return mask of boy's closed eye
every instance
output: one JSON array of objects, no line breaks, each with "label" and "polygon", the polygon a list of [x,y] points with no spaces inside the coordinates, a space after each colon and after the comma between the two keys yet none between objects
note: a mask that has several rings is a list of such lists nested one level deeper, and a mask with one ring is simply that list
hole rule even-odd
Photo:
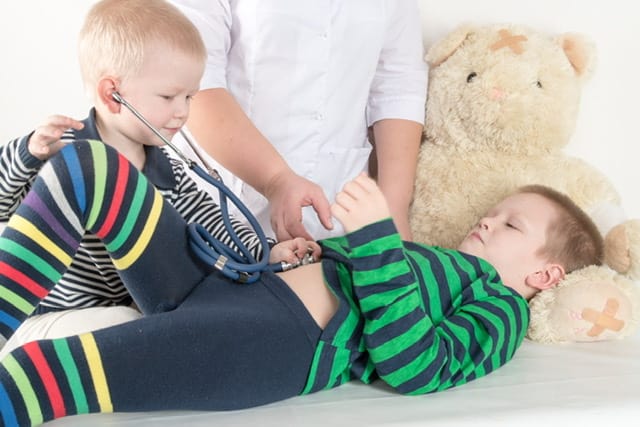
[{"label": "boy's closed eye", "polygon": [[516,217],[506,218],[505,224],[507,227],[513,229],[517,231],[523,232],[527,230],[527,222],[524,218]]}]

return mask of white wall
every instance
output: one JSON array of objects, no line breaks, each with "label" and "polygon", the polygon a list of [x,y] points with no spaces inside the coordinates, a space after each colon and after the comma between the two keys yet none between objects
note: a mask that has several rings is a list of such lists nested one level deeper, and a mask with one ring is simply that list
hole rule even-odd
[{"label": "white wall", "polygon": [[[529,24],[546,31],[556,33],[569,31],[586,33],[594,40],[598,48],[599,64],[593,79],[586,85],[578,126],[569,149],[572,154],[580,156],[602,170],[611,180],[622,195],[624,207],[628,216],[640,219],[640,198],[635,187],[640,183],[640,138],[634,125],[640,121],[638,103],[640,99],[640,34],[633,2],[625,0],[542,0],[530,1],[496,0],[475,1],[465,0],[420,0],[424,26],[425,42],[427,46],[462,22],[512,22]],[[0,118],[0,142],[26,133],[51,113],[63,113],[83,119],[89,106],[82,89],[76,58],[76,36],[83,17],[94,0],[24,0],[19,2],[5,1],[0,8],[0,41],[2,48],[2,70],[0,76]]]},{"label": "white wall", "polygon": [[0,97],[0,115],[2,122],[0,129],[0,143],[27,133],[49,115],[56,113],[66,114],[81,118],[85,117],[89,107],[88,100],[84,95],[76,55],[76,39],[85,13],[95,1],[89,0],[26,0],[18,2],[2,2],[0,9],[0,40],[2,56],[2,67],[0,73],[0,87],[4,88]]}]

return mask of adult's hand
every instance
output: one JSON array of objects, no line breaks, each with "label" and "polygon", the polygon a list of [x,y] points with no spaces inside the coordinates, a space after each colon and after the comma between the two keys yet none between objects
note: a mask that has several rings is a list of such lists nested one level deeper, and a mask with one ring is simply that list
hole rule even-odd
[{"label": "adult's hand", "polygon": [[314,239],[306,230],[302,222],[302,207],[312,206],[316,212],[319,220],[326,229],[333,229],[329,202],[320,186],[288,170],[273,177],[265,188],[264,194],[271,206],[271,224],[278,241],[287,240],[300,237],[310,240]]}]

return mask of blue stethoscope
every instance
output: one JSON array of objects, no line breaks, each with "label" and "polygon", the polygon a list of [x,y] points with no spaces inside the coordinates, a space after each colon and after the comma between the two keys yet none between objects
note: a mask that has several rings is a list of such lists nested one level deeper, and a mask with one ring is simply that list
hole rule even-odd
[{"label": "blue stethoscope", "polygon": [[[270,250],[269,241],[257,220],[247,207],[224,183],[218,172],[209,166],[195,148],[194,144],[184,131],[179,131],[196,154],[208,171],[206,171],[183,153],[170,141],[166,138],[117,92],[113,92],[112,96],[114,100],[124,106],[143,123],[184,161],[196,174],[218,189],[219,195],[219,203],[225,228],[241,253],[238,253],[216,239],[200,224],[192,223],[188,225],[190,245],[195,254],[206,263],[213,266],[229,278],[240,283],[254,283],[263,271],[285,271],[296,267],[301,264],[307,264],[314,261],[312,255],[308,254],[295,264],[284,262],[268,264]],[[239,238],[233,228],[229,217],[227,199],[233,203],[247,220],[256,233],[262,248],[262,260],[257,260]]]}]

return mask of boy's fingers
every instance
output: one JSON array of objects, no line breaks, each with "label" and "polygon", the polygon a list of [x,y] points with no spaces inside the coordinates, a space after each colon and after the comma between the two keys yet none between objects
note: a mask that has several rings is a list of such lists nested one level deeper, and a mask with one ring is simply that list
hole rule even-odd
[{"label": "boy's fingers", "polygon": [[331,205],[331,211],[333,215],[334,216],[340,220],[348,213],[346,209],[338,203],[335,203]]},{"label": "boy's fingers", "polygon": [[320,258],[322,252],[321,249],[320,245],[313,241],[308,241],[307,243],[309,248],[311,249],[314,259],[317,260]]},{"label": "boy's fingers", "polygon": [[374,180],[364,173],[362,173],[356,177],[356,180],[361,187],[363,189],[368,192],[370,192],[377,191],[378,187],[377,184]]},{"label": "boy's fingers", "polygon": [[77,130],[81,129],[85,126],[83,123],[70,117],[61,115],[53,115],[48,118],[48,124],[54,126],[64,128],[64,130],[69,128],[73,128]]},{"label": "boy's fingers", "polygon": [[351,194],[347,193],[343,191],[337,194],[335,200],[336,204],[343,208],[346,212],[352,210],[356,202]]},{"label": "boy's fingers", "polygon": [[362,197],[366,194],[366,190],[360,183],[355,180],[352,180],[345,184],[343,188],[343,192],[348,194],[354,198],[354,199],[358,199]]}]

